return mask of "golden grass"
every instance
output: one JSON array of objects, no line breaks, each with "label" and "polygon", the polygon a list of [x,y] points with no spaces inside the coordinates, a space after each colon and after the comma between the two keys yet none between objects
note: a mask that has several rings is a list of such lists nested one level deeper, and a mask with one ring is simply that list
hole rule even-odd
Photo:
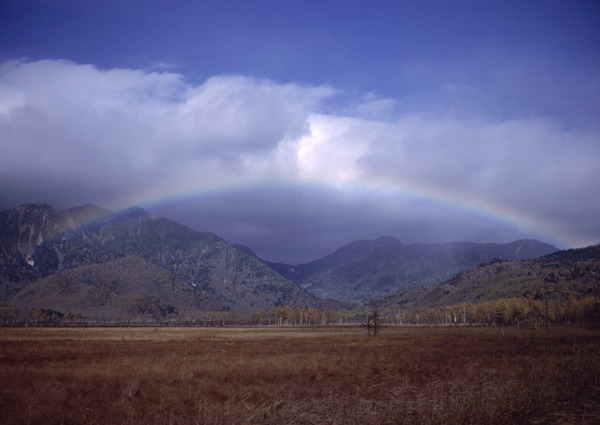
[{"label": "golden grass", "polygon": [[347,327],[267,327],[255,328],[0,328],[0,424],[427,424],[600,423],[600,334],[596,328],[557,328],[550,331],[459,327],[386,327],[378,338],[367,338],[362,329]]}]

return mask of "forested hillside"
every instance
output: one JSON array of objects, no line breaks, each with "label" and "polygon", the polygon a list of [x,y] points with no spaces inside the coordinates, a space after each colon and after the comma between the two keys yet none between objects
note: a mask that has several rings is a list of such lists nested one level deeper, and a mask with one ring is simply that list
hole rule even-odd
[{"label": "forested hillside", "polygon": [[[24,205],[0,213],[0,301],[17,308],[58,309],[64,313],[100,314],[104,317],[151,314],[156,311],[166,311],[162,318],[186,311],[242,309],[251,310],[280,305],[317,307],[321,301],[311,293],[281,276],[258,259],[236,250],[216,234],[197,231],[139,208],[131,208],[118,213],[112,213],[94,206],[88,206],[59,211],[48,205]],[[149,300],[154,307],[135,308],[134,295]],[[167,281],[174,290],[166,291]],[[157,306],[173,306],[165,310]]]},{"label": "forested hillside", "polygon": [[394,295],[372,301],[398,320],[414,322],[451,323],[519,324],[524,322],[538,324],[547,319],[552,322],[581,322],[596,323],[600,318],[600,244],[586,248],[561,251],[537,259],[527,260],[507,260],[493,259],[457,275],[439,284],[426,288],[404,291]]}]

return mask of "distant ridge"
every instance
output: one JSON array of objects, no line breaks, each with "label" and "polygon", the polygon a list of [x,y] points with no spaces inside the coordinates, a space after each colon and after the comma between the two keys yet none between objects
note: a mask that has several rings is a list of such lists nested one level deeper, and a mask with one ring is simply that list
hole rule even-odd
[{"label": "distant ridge", "polygon": [[266,263],[284,276],[322,297],[351,302],[363,302],[370,298],[383,296],[406,289],[425,287],[441,281],[491,258],[522,259],[537,257],[558,251],[556,247],[534,240],[520,240],[506,244],[463,242],[454,242],[442,244],[404,244],[399,240],[391,236],[385,236],[372,240],[360,240],[352,242],[324,258],[305,264],[295,266],[277,263]]},{"label": "distant ridge", "polygon": [[456,305],[462,303],[479,303],[513,298],[522,299],[544,299],[546,292],[553,299],[564,305],[570,297],[578,299],[588,296],[600,298],[600,244],[584,248],[564,250],[537,258],[525,260],[507,260],[494,258],[458,274],[444,281],[425,288],[411,289],[387,296],[375,301],[379,306],[386,307],[395,306],[402,309],[420,310],[440,306]]},{"label": "distant ridge", "polygon": [[505,244],[462,242],[439,244],[404,244],[393,236],[383,236],[373,240],[354,241],[322,259],[296,266],[264,262],[249,248],[238,244],[230,245],[216,234],[198,231],[136,207],[114,213],[94,205],[85,205],[58,211],[48,204],[28,204],[0,212],[0,302],[22,308],[50,308],[90,315],[187,314],[199,309],[224,310],[235,308],[252,311],[275,307],[305,307],[348,308],[349,304],[389,295],[406,289],[430,286],[493,258],[516,259],[532,258],[556,252],[556,247],[533,240],[522,240]]}]

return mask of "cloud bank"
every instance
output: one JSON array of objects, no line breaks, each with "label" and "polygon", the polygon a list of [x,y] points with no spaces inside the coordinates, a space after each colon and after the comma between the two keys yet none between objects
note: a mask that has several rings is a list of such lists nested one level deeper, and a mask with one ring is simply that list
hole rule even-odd
[{"label": "cloud bank", "polygon": [[137,204],[183,222],[196,229],[215,232],[230,241],[248,244],[266,259],[299,262],[321,256],[354,239],[392,234],[407,242],[441,242],[452,240],[506,241],[521,237],[537,237],[562,247],[600,242],[599,210],[600,152],[599,134],[589,127],[567,127],[557,119],[539,114],[508,117],[478,110],[482,99],[479,89],[448,83],[438,89],[447,96],[411,106],[408,99],[387,99],[374,93],[352,96],[330,86],[280,82],[237,75],[218,75],[193,85],[182,74],[134,69],[103,69],[62,60],[10,61],[0,65],[1,209],[29,202],[47,202],[61,208],[92,202],[114,210]]}]

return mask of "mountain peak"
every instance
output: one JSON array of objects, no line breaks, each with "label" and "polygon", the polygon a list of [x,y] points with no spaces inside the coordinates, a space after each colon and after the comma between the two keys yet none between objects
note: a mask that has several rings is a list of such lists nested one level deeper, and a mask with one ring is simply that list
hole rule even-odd
[{"label": "mountain peak", "polygon": [[[312,294],[286,279],[258,260],[241,254],[216,235],[191,229],[181,224],[153,214],[139,207],[132,207],[115,214],[109,213],[95,221],[88,216],[103,215],[106,211],[94,205],[87,205],[58,212],[51,207],[38,206],[22,207],[0,212],[0,226],[4,229],[0,242],[0,301],[7,301],[24,289],[14,304],[27,307],[27,299],[32,300],[43,287],[46,292],[41,301],[61,298],[64,302],[60,308],[66,311],[89,313],[77,300],[90,290],[107,287],[107,291],[97,292],[93,301],[100,297],[102,303],[106,302],[106,315],[119,313],[122,292],[132,284],[131,294],[143,293],[152,286],[152,296],[167,303],[171,300],[182,301],[188,294],[197,301],[197,306],[207,306],[214,301],[223,307],[235,307],[251,310],[279,305],[296,306],[316,306],[321,302]],[[71,279],[75,296],[70,298],[60,292],[65,279]],[[170,298],[169,291],[176,286],[186,293],[180,297]],[[203,300],[206,295],[212,302],[207,304]],[[115,294],[120,296],[112,297],[105,294]]]},{"label": "mountain peak", "polygon": [[155,215],[137,206],[132,207],[128,208],[117,213],[113,215],[113,220],[125,220],[141,218],[153,217]]},{"label": "mountain peak", "polygon": [[393,246],[397,246],[402,245],[402,242],[398,239],[396,237],[388,235],[384,235],[377,238],[373,241],[375,244],[380,245]]},{"label": "mountain peak", "polygon": [[534,239],[522,239],[506,244],[507,248],[513,250],[513,254],[515,259],[526,259],[552,253],[558,251],[558,248],[552,245],[544,243]]},{"label": "mountain peak", "polygon": [[384,296],[403,289],[425,287],[441,281],[491,258],[520,259],[539,257],[556,251],[555,247],[536,241],[518,241],[508,244],[457,242],[442,244],[403,244],[397,238],[388,235],[379,237],[373,240],[359,240],[350,243],[324,258],[290,268],[276,267],[278,271],[321,297],[354,302],[359,302],[372,297]]},{"label": "mountain peak", "polygon": [[95,204],[85,204],[78,206],[72,207],[61,211],[61,212],[73,214],[98,215],[107,215],[112,213],[111,211],[103,208]]},{"label": "mountain peak", "polygon": [[60,211],[64,216],[68,223],[73,227],[78,227],[91,222],[104,219],[111,215],[111,211],[102,208],[94,204],[86,204],[80,206],[74,207]]}]

